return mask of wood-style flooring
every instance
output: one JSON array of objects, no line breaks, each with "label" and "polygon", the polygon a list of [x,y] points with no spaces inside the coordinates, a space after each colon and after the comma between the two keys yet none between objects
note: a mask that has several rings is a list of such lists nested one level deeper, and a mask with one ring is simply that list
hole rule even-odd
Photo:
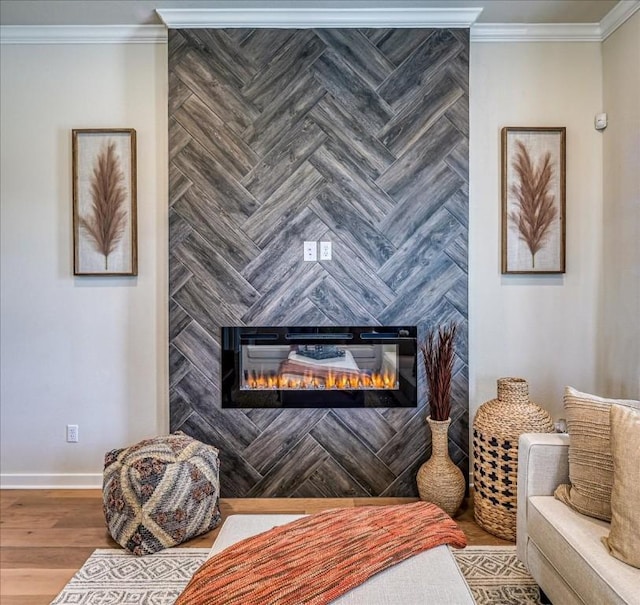
[{"label": "wood-style flooring", "polygon": [[[120,548],[107,533],[102,511],[102,495],[100,490],[0,490],[0,604],[5,605],[46,605],[54,598],[96,548]],[[396,504],[415,501],[407,498],[301,499],[222,499],[221,504],[223,519],[232,514],[312,513],[330,508]],[[497,545],[510,544],[485,532],[474,522],[472,501],[467,499],[456,519],[466,534],[470,545]],[[184,544],[185,547],[209,547],[217,534],[217,529]]]}]

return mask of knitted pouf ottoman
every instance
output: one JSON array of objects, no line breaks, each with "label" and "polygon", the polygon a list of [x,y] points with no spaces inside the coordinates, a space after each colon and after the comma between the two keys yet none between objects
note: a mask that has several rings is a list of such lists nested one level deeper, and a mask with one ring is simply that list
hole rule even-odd
[{"label": "knitted pouf ottoman", "polygon": [[149,554],[174,546],[214,528],[220,522],[219,501],[219,462],[217,449],[179,432],[170,435],[142,441],[128,448],[112,450],[106,454],[103,481],[103,505],[106,521],[110,534],[117,543],[137,556]]}]

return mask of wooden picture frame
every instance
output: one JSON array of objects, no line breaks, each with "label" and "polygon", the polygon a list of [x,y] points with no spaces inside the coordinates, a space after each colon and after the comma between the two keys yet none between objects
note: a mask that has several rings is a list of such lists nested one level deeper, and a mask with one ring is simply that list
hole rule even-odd
[{"label": "wooden picture frame", "polygon": [[72,155],[74,266],[73,271],[75,276],[137,276],[137,204],[136,130],[127,128],[117,129],[73,129],[72,134]]},{"label": "wooden picture frame", "polygon": [[502,274],[549,274],[565,272],[566,205],[566,127],[503,127],[502,135]]}]

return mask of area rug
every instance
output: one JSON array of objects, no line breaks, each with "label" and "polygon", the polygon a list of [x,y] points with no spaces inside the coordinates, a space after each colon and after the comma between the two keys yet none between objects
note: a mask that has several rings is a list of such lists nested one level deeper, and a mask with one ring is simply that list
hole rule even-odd
[{"label": "area rug", "polygon": [[[172,605],[193,574],[207,557],[209,548],[174,548],[144,557],[136,557],[118,549],[97,549],[89,558],[51,605],[109,605],[113,604],[142,605]],[[538,588],[517,558],[514,547],[468,547],[463,550],[453,550],[456,561],[469,585],[478,605],[530,605],[539,603]]]}]

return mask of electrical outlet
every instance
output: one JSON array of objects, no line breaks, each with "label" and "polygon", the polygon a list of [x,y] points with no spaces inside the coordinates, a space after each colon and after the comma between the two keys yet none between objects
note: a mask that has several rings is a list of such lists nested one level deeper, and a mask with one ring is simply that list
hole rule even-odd
[{"label": "electrical outlet", "polygon": [[317,241],[304,241],[304,248],[303,255],[304,261],[317,261]]},{"label": "electrical outlet", "polygon": [[79,441],[79,429],[78,425],[68,424],[66,428],[66,438],[67,442],[71,443],[75,443]]},{"label": "electrical outlet", "polygon": [[330,241],[320,241],[320,260],[331,260],[332,256],[332,245]]}]

